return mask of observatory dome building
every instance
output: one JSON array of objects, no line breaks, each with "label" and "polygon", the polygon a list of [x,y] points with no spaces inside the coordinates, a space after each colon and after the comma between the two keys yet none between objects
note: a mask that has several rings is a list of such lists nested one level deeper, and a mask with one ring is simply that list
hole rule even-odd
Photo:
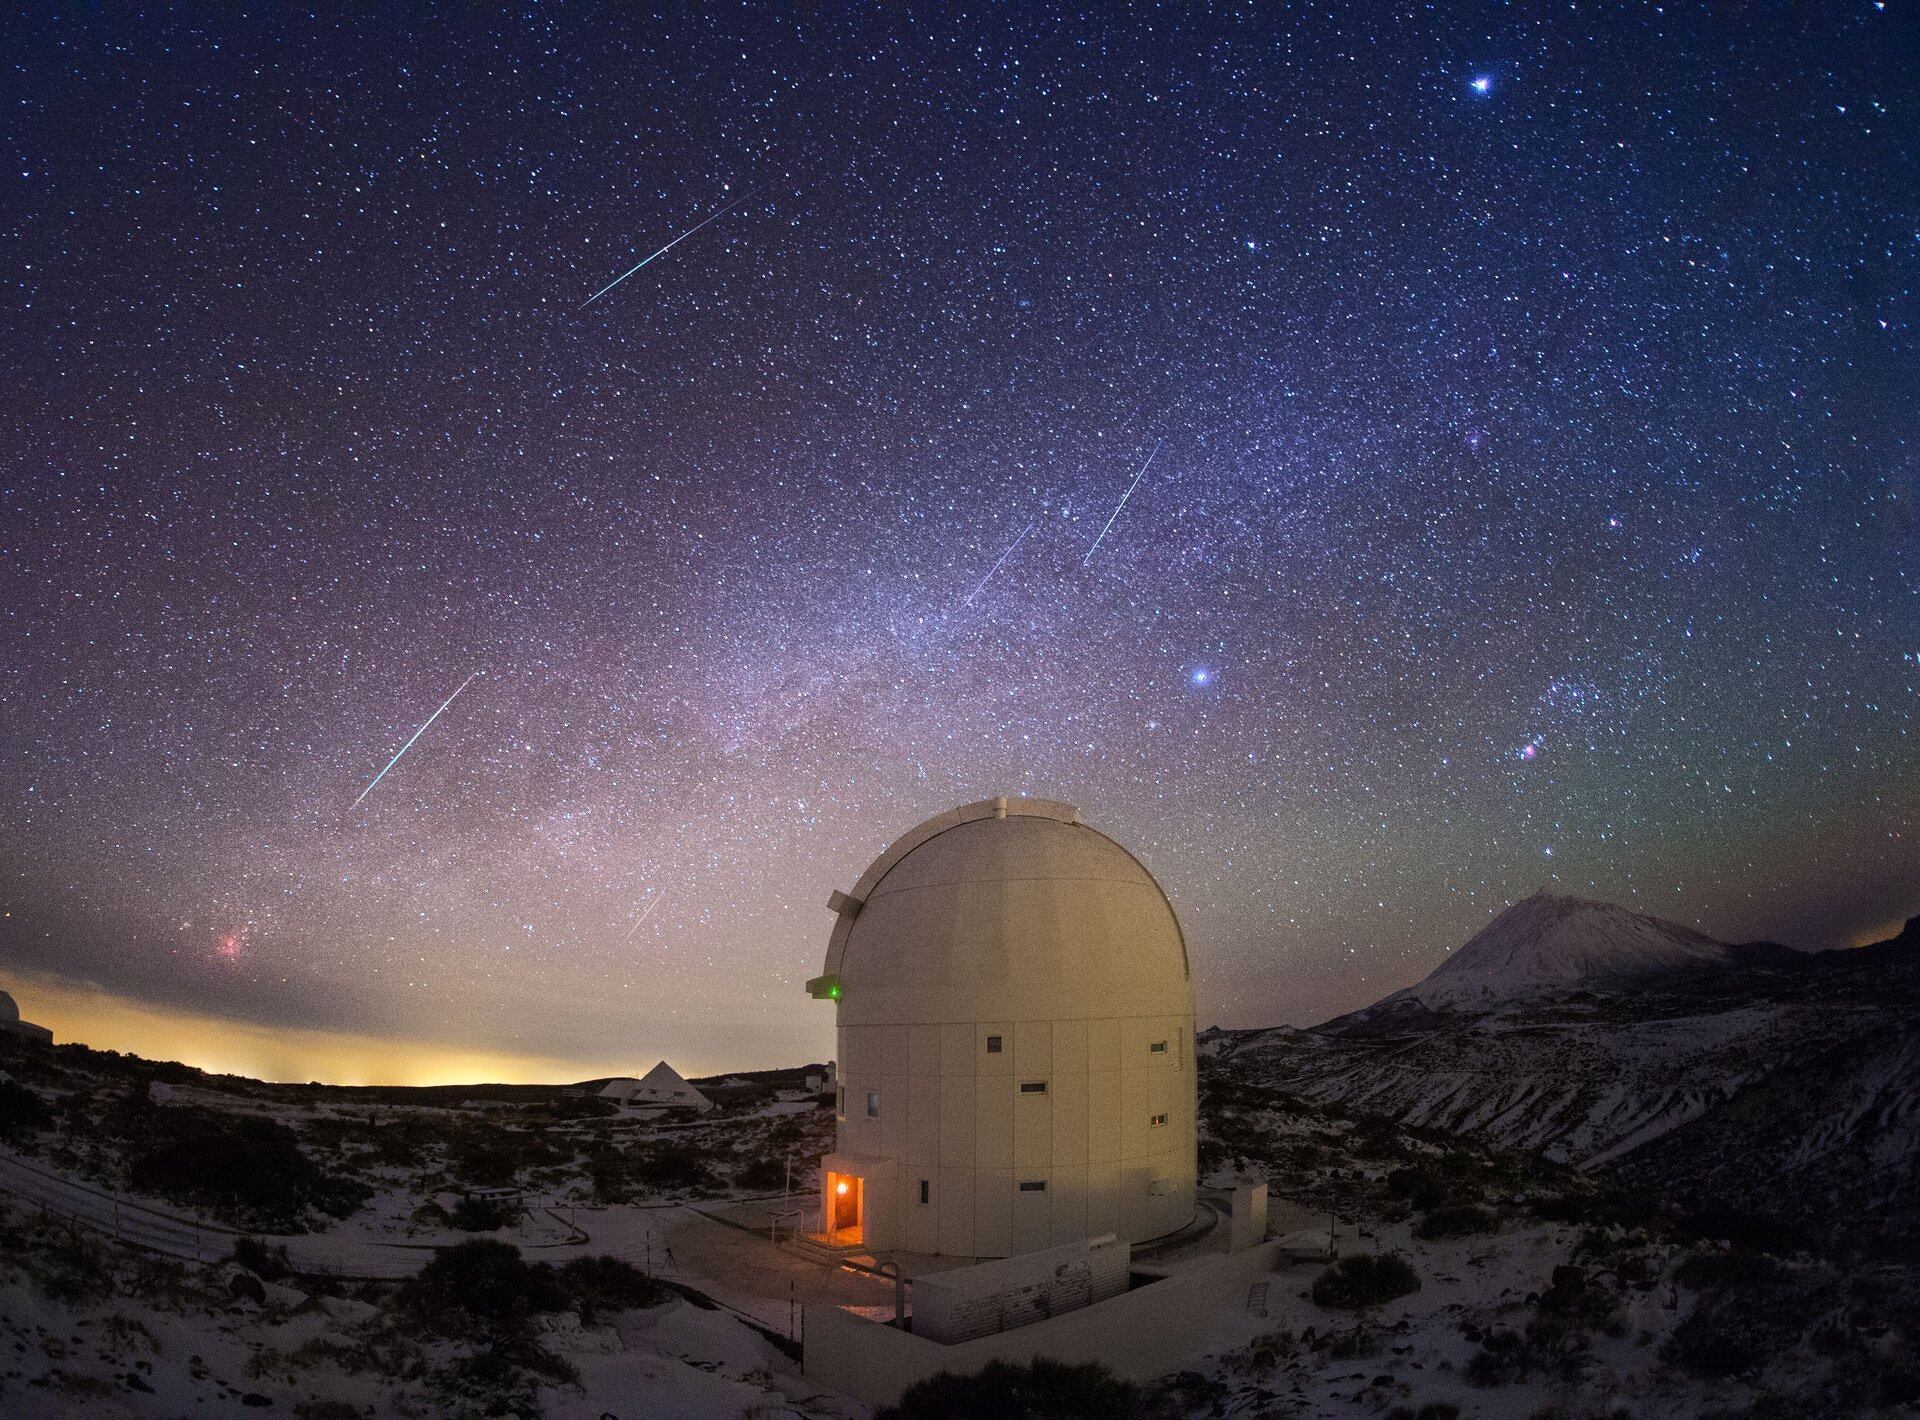
[{"label": "observatory dome building", "polygon": [[51,1030],[22,1019],[14,998],[5,991],[0,991],[0,1031],[25,1038],[50,1043],[52,1038]]},{"label": "observatory dome building", "polygon": [[1107,1233],[1134,1243],[1179,1230],[1195,1214],[1196,1108],[1192,994],[1184,937],[1166,895],[1148,871],[1119,843],[1084,824],[1072,804],[1003,797],[958,808],[924,822],[888,848],[850,891],[829,901],[837,915],[822,975],[807,984],[812,996],[836,1003],[840,1073],[836,1151],[822,1160],[823,1230],[830,1242],[969,1257],[1003,1257]]}]

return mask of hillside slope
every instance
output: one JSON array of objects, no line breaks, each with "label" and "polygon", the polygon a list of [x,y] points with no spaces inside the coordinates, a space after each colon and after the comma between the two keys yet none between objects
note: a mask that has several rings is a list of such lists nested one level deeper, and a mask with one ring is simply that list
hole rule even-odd
[{"label": "hillside slope", "polygon": [[1483,974],[1495,954],[1462,952],[1434,974],[1469,960],[1444,991],[1419,998],[1417,988],[1310,1031],[1283,1029],[1210,1034],[1203,1047],[1236,1076],[1302,1097],[1545,1155],[1655,1188],[1689,1206],[1725,1206],[1790,1219],[1828,1234],[1897,1239],[1920,1219],[1920,1038],[1911,1027],[1920,1011],[1920,929],[1875,947],[1778,959],[1727,948],[1719,963],[1698,943],[1678,942],[1667,925],[1613,908],[1556,898],[1550,941],[1583,943],[1583,969],[1558,990],[1547,984],[1538,952],[1507,953],[1511,941],[1495,943],[1516,968],[1519,990]]},{"label": "hillside slope", "polygon": [[1583,988],[1609,988],[1691,971],[1735,965],[1735,952],[1727,944],[1683,926],[1602,902],[1541,892],[1505,910],[1422,981],[1386,998],[1384,1002],[1413,1002],[1430,1009],[1474,1009],[1504,1001]]}]

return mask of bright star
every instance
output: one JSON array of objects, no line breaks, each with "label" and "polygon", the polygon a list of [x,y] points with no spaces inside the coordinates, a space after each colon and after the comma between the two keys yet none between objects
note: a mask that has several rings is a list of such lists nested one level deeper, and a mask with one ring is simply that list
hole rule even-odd
[{"label": "bright star", "polygon": [[1477,75],[1471,81],[1470,86],[1477,95],[1485,96],[1489,94],[1493,85],[1493,81],[1490,75]]},{"label": "bright star", "polygon": [[1203,667],[1194,669],[1191,673],[1192,683],[1197,686],[1204,686],[1210,683],[1212,673],[1207,669]]}]

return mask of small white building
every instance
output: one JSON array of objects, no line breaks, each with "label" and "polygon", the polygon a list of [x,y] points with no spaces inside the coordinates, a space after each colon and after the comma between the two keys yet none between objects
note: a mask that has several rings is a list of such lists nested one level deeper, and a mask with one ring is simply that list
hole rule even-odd
[{"label": "small white building", "polygon": [[27,1039],[51,1044],[53,1034],[49,1029],[22,1019],[13,997],[4,991],[0,991],[0,1031]]},{"label": "small white building", "polygon": [[1150,873],[1120,844],[1084,824],[1072,804],[1003,797],[962,807],[924,822],[888,848],[851,889],[828,903],[838,915],[822,974],[808,983],[809,993],[837,1006],[839,1091],[836,1151],[822,1160],[823,1232],[830,1243],[984,1259],[1031,1252],[1109,1233],[1128,1244],[1173,1233],[1195,1216],[1196,1088],[1191,984],[1185,942],[1167,897]]},{"label": "small white building", "polygon": [[714,1104],[685,1080],[682,1076],[663,1060],[640,1079],[626,1077],[611,1079],[599,1092],[599,1097],[613,1100],[626,1107],[677,1109],[703,1113],[714,1108]]}]

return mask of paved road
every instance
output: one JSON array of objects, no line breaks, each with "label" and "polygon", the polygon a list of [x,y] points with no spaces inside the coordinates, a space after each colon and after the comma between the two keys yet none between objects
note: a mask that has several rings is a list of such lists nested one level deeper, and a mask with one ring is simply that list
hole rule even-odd
[{"label": "paved road", "polygon": [[[27,1205],[113,1237],[128,1245],[186,1260],[213,1264],[230,1256],[243,1232],[205,1221],[145,1199],[133,1199],[0,1150],[0,1190]],[[268,1245],[284,1245],[295,1271],[367,1279],[394,1279],[413,1275],[432,1255],[434,1246],[329,1234],[265,1235]],[[579,1256],[615,1255],[637,1263],[646,1244],[644,1233],[622,1246],[593,1246],[589,1234],[575,1226],[571,1242],[525,1245],[524,1250],[545,1260],[560,1262]]]},{"label": "paved road", "polygon": [[[686,1282],[709,1294],[724,1310],[777,1334],[796,1335],[797,1304],[853,1288],[864,1302],[877,1285],[721,1225],[681,1203],[587,1210],[597,1239],[581,1227],[571,1211],[546,1210],[574,1233],[570,1242],[521,1245],[535,1259],[556,1263],[587,1256],[613,1256],[655,1275]],[[30,1210],[41,1210],[112,1237],[126,1245],[209,1265],[228,1259],[241,1236],[256,1236],[202,1220],[152,1201],[119,1194],[0,1150],[0,1190]],[[284,1245],[296,1273],[362,1279],[397,1279],[413,1275],[433,1255],[433,1245],[389,1242],[351,1234],[264,1235],[268,1245]],[[777,1271],[740,1290],[739,1267],[702,1268],[713,1242],[690,1248],[694,1255],[683,1262],[674,1250],[693,1241],[687,1224],[724,1244],[747,1245],[752,1255],[742,1260],[750,1273]]]},{"label": "paved road", "polygon": [[174,1257],[211,1262],[230,1254],[239,1234],[142,1201],[134,1201],[0,1152],[0,1190],[31,1206],[116,1237],[130,1244]]}]

